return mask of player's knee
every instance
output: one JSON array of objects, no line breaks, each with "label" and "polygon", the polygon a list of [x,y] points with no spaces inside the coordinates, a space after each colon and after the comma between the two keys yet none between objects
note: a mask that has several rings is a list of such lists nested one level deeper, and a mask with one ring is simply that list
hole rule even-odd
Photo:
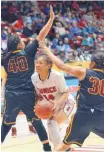
[{"label": "player's knee", "polygon": [[[3,118],[3,123],[7,125],[14,125],[16,122],[16,118],[20,110],[17,106],[15,109],[13,109],[8,115],[8,112],[5,112]],[[9,111],[9,110],[10,109],[6,110]]]},{"label": "player's knee", "polygon": [[5,114],[3,118],[3,124],[8,125],[14,125],[16,123],[16,119],[15,117],[14,119],[12,115],[7,115]]}]

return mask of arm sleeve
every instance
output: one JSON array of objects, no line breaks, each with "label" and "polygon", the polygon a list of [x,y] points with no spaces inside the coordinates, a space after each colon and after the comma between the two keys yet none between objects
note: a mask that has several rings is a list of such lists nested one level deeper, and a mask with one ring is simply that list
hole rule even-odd
[{"label": "arm sleeve", "polygon": [[25,48],[25,51],[28,55],[29,56],[33,58],[34,58],[36,53],[37,53],[37,50],[39,46],[38,41],[36,38],[32,43]]},{"label": "arm sleeve", "polygon": [[60,92],[62,93],[66,92],[68,88],[66,84],[64,76],[63,76],[60,74],[58,78],[56,80],[57,86]]}]

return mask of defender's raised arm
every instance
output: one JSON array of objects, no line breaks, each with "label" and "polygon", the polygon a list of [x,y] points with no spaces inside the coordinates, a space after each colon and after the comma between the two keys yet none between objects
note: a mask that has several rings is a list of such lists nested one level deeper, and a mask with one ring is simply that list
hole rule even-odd
[{"label": "defender's raised arm", "polygon": [[55,17],[52,6],[50,4],[50,17],[47,23],[42,29],[36,39],[39,41],[41,41],[46,37],[49,32],[51,28]]}]

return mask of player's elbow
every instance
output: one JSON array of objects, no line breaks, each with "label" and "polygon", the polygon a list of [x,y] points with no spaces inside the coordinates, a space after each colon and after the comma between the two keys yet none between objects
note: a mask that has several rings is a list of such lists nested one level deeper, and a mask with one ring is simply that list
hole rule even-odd
[{"label": "player's elbow", "polygon": [[46,39],[47,33],[48,35],[47,29],[42,29],[39,33],[39,35],[37,37],[38,41],[43,41],[44,39],[45,37]]},{"label": "player's elbow", "polygon": [[43,40],[44,38],[42,34],[40,32],[39,35],[37,37],[38,42]]}]

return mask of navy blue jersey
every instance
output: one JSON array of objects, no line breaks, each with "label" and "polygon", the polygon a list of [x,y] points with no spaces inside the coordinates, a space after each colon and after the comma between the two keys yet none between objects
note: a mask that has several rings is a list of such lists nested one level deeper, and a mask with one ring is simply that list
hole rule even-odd
[{"label": "navy blue jersey", "polygon": [[91,108],[89,109],[93,108],[101,111],[104,111],[104,72],[101,70],[97,69],[91,70],[87,69],[86,71],[86,75],[83,81],[80,81],[80,91],[78,93],[79,98],[78,99],[78,107],[87,109]]},{"label": "navy blue jersey", "polygon": [[19,90],[19,91],[24,90],[24,91],[26,90],[30,91],[34,88],[32,83],[31,80],[31,75],[33,74],[34,70],[34,58],[37,51],[38,46],[38,42],[36,39],[35,41],[24,49],[25,50],[19,51],[14,51],[8,60],[5,61],[4,65],[3,65],[8,76],[7,79],[6,86],[6,90],[12,91]]}]

